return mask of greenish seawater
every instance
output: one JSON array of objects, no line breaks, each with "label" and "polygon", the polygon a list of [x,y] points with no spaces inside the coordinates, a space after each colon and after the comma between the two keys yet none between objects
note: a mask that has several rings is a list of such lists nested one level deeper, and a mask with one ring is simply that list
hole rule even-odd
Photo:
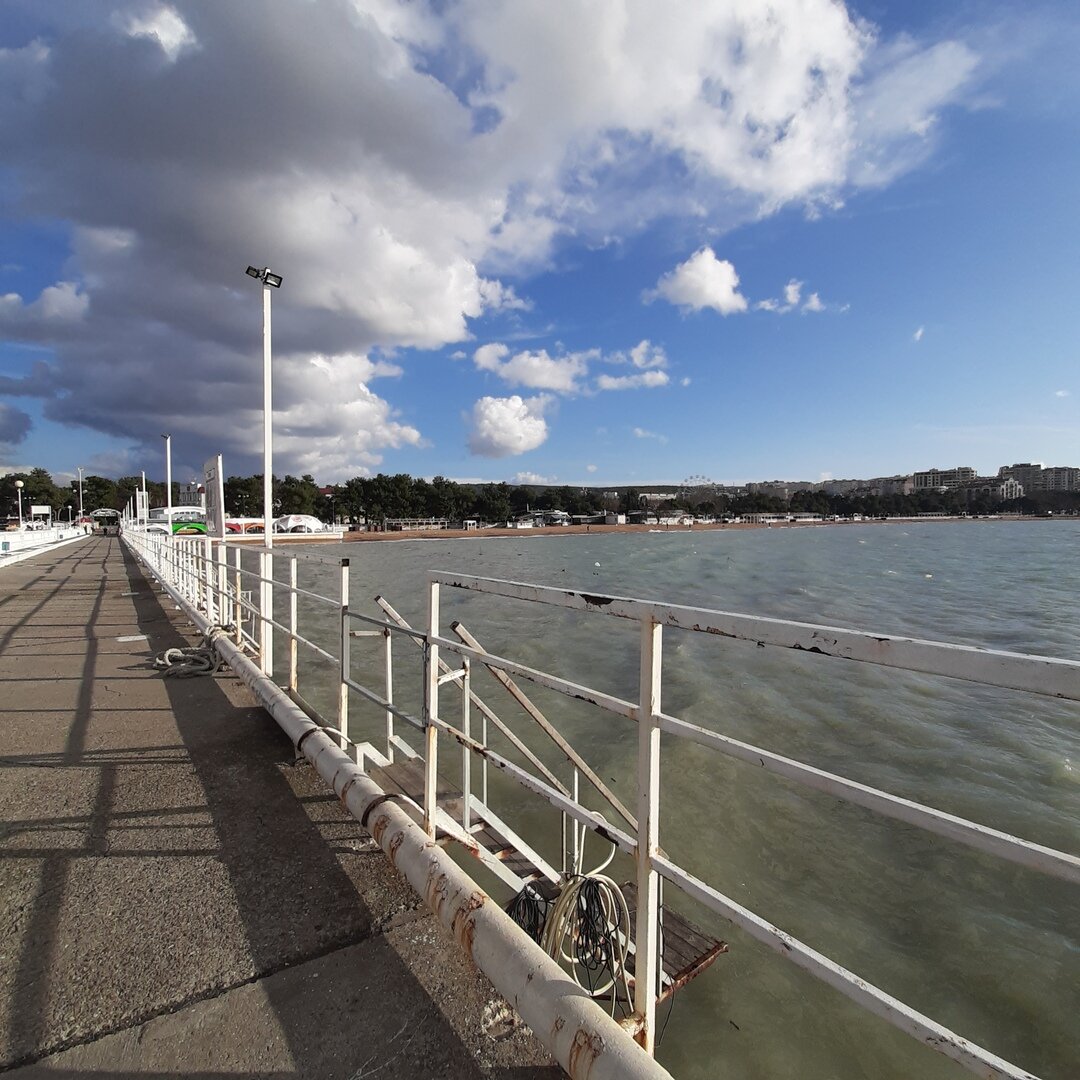
[{"label": "greenish seawater", "polygon": [[[1080,980],[1080,906],[1076,888],[815,793],[710,751],[664,736],[661,844],[676,861],[746,906],[941,1023],[1049,1080],[1076,1076]],[[308,549],[326,556],[349,555],[353,604],[374,615],[373,595],[384,594],[415,626],[424,624],[426,573],[443,570],[1080,660],[1080,523],[936,522],[769,530],[537,536],[356,544]],[[1080,705],[679,632],[665,632],[664,711],[848,777],[1059,849],[1080,851]],[[665,898],[732,945],[708,972],[676,995],[658,1056],[677,1078],[960,1078],[966,1071],[868,1015],[831,989],[669,888]],[[443,590],[443,627],[458,618],[492,651],[631,700],[637,695],[638,637],[633,625],[603,616]],[[621,796],[633,806],[636,742],[628,721],[532,687],[529,694]],[[559,818],[544,802],[495,777],[491,805],[555,862],[559,856]],[[565,778],[569,771],[490,677],[476,675],[476,690]],[[397,700],[420,712],[420,652],[398,638]],[[353,641],[355,676],[380,689],[383,657],[379,638]],[[304,660],[301,689],[332,713],[333,689],[325,665]],[[353,700],[351,734],[382,744],[383,714]],[[335,633],[336,614],[306,604],[302,624],[328,643]],[[303,563],[300,586],[334,596],[333,569]],[[446,689],[442,715],[455,719],[457,694]],[[602,843],[589,841],[587,865],[607,857]],[[446,746],[447,771],[459,760]]]}]

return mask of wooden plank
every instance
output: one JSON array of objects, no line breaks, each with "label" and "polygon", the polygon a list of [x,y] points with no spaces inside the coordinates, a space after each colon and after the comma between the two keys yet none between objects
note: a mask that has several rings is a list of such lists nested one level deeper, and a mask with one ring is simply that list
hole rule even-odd
[{"label": "wooden plank", "polygon": [[[729,948],[725,942],[708,936],[678,913],[665,907],[662,920],[663,934],[663,971],[668,980],[657,1000],[663,1000],[709,967],[718,956]],[[627,882],[622,887],[632,924],[635,918],[637,893],[635,884]],[[632,975],[635,968],[633,954],[628,959],[627,966]]]}]

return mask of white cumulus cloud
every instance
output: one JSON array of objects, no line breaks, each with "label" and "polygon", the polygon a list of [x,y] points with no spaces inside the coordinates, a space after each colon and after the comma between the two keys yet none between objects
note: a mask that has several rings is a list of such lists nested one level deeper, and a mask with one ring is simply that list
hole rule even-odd
[{"label": "white cumulus cloud", "polygon": [[646,292],[644,298],[648,302],[661,297],[681,309],[695,311],[710,307],[724,316],[745,311],[748,305],[746,298],[738,292],[739,278],[731,261],[718,259],[711,247],[703,247],[688,259],[660,278],[655,289]]},{"label": "white cumulus cloud", "polygon": [[566,354],[553,357],[544,350],[519,352],[511,356],[509,347],[501,343],[493,343],[479,347],[474,354],[474,363],[478,369],[494,373],[510,385],[570,394],[580,390],[580,381],[587,373],[589,360],[600,356],[597,350]]},{"label": "white cumulus cloud", "polygon": [[482,397],[474,406],[471,419],[472,427],[468,439],[469,451],[478,456],[496,458],[518,455],[535,449],[544,443],[549,435],[544,413],[551,403],[550,396],[542,395],[528,399],[514,395],[506,398]]}]

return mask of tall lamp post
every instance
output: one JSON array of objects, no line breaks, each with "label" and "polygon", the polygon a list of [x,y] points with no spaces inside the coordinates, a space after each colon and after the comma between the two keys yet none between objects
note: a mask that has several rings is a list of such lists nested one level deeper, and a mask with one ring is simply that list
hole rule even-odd
[{"label": "tall lamp post", "polygon": [[83,467],[77,467],[78,474],[79,496],[79,515],[80,519],[84,516],[83,499]]},{"label": "tall lamp post", "polygon": [[19,529],[22,530],[23,526],[22,501],[22,491],[24,487],[24,482],[21,480],[15,480],[15,486],[17,491],[18,501],[18,509]]},{"label": "tall lamp post", "polygon": [[247,275],[260,281],[263,287],[263,495],[264,543],[267,550],[265,572],[259,575],[264,579],[261,592],[263,613],[261,659],[263,673],[270,676],[273,670],[273,631],[271,622],[273,614],[273,581],[272,448],[271,290],[282,285],[282,277],[271,272],[267,266],[262,269],[249,265],[246,269]]},{"label": "tall lamp post", "polygon": [[271,343],[271,289],[281,287],[282,277],[271,272],[269,268],[260,269],[249,265],[246,270],[247,274],[263,283],[263,465],[264,469],[263,492],[263,506],[265,546],[271,549],[273,540],[272,517],[272,388],[271,365],[272,352]]}]

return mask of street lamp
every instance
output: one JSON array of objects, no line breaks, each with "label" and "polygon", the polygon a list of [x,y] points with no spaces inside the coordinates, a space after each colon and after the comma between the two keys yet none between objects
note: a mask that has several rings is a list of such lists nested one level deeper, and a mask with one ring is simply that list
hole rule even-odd
[{"label": "street lamp", "polygon": [[271,290],[282,285],[282,277],[271,272],[267,266],[262,269],[249,265],[246,270],[247,275],[262,282],[263,289],[263,505],[265,560],[265,570],[261,574],[261,607],[263,616],[260,654],[263,675],[273,675],[273,576],[272,457]]},{"label": "street lamp", "polygon": [[22,501],[22,491],[24,487],[24,482],[21,480],[15,480],[15,486],[17,491],[18,501],[18,507],[19,529],[22,530],[23,526]]},{"label": "street lamp", "polygon": [[267,268],[260,269],[249,265],[246,270],[247,275],[261,281],[263,285],[263,464],[264,473],[263,490],[263,506],[265,546],[271,548],[273,541],[272,512],[272,444],[271,313],[271,289],[281,287],[283,277],[273,273]]},{"label": "street lamp", "polygon": [[83,467],[77,467],[78,474],[79,494],[79,515],[80,519],[84,516],[83,499],[83,480],[82,476],[83,472]]}]

